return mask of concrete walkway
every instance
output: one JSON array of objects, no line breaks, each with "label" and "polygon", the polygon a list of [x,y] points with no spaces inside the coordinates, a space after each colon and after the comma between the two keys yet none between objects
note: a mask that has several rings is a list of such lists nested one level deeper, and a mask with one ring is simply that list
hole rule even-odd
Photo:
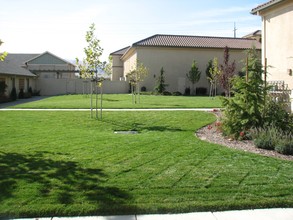
[{"label": "concrete walkway", "polygon": [[[211,108],[172,108],[168,109],[169,108],[165,109],[103,109],[103,111],[209,111],[211,112],[215,110]],[[0,106],[0,111],[90,111],[90,109],[35,109],[17,108],[1,108]],[[93,111],[96,111],[94,108]],[[97,110],[100,111],[100,109]]]},{"label": "concrete walkway", "polygon": [[[38,218],[32,218],[31,220],[293,220],[293,208],[284,209],[278,208],[273,209],[267,209],[247,210],[235,211],[213,212],[199,212],[179,214],[166,214],[162,215],[158,214],[152,215],[135,215],[113,216],[97,216],[75,217],[60,217]],[[26,218],[25,220],[30,220]]]},{"label": "concrete walkway", "polygon": [[15,101],[4,103],[0,103],[0,109],[7,108],[20,104],[31,102],[37,101],[47,98],[51,97],[49,96],[34,96],[34,97],[26,99],[19,99]]}]

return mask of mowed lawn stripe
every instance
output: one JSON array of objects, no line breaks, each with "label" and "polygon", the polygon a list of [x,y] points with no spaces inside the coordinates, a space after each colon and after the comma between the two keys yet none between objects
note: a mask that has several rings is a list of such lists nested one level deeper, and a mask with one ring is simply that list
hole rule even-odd
[{"label": "mowed lawn stripe", "polygon": [[[293,162],[267,157],[232,149],[199,140],[194,134],[197,129],[215,120],[215,116],[209,113],[188,111],[180,112],[105,112],[103,121],[90,118],[89,112],[8,112],[0,112],[0,148],[0,217],[18,217],[94,215],[110,215],[144,213],[167,213],[255,208],[284,207],[293,207]],[[124,131],[136,130],[139,134],[114,134],[118,130]]]},{"label": "mowed lawn stripe", "polygon": [[[157,109],[162,108],[218,108],[222,106],[221,102],[219,97],[197,96],[173,96],[151,95],[140,95],[140,103],[134,104],[132,101],[132,94],[103,94],[103,108],[108,109],[141,109],[139,108],[148,109],[153,108]],[[20,104],[12,107],[13,108],[20,108],[43,109],[91,109],[91,100],[90,96],[80,95],[60,95],[62,96],[45,97],[42,99],[37,101]],[[93,108],[96,109],[96,100],[94,95],[93,98]],[[100,101],[98,96],[98,108],[100,108]],[[96,113],[92,113],[95,115]]]}]

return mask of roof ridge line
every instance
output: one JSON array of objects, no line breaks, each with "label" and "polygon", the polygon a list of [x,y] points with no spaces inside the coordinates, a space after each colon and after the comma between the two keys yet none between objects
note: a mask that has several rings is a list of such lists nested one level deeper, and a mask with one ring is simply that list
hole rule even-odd
[{"label": "roof ridge line", "polygon": [[202,38],[206,38],[223,39],[229,39],[246,40],[252,40],[254,39],[249,39],[241,37],[235,37],[237,38],[231,37],[214,36],[210,36],[194,35],[183,35],[167,34],[157,34],[153,35],[149,37],[143,39],[132,44],[132,46],[134,46],[144,41],[151,39],[155,37],[162,36],[169,37],[167,36],[172,37],[185,37]]}]

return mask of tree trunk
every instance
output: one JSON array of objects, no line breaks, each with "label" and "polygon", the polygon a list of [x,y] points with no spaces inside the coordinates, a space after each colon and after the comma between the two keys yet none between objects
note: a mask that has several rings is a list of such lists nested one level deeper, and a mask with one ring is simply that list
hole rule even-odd
[{"label": "tree trunk", "polygon": [[103,85],[101,83],[100,91],[101,95],[100,100],[100,118],[102,121],[102,111],[103,107],[102,109],[103,99],[103,88],[102,90]]},{"label": "tree trunk", "polygon": [[98,120],[98,88],[97,83],[95,83],[95,87],[96,99],[96,117]]},{"label": "tree trunk", "polygon": [[92,114],[93,108],[93,102],[92,104],[93,101],[92,100],[93,96],[92,98],[93,94],[93,84],[92,86],[93,82],[91,82],[91,87],[90,85],[91,89],[91,93],[90,102],[91,114],[91,118],[93,118],[93,114],[92,116],[93,112]]}]

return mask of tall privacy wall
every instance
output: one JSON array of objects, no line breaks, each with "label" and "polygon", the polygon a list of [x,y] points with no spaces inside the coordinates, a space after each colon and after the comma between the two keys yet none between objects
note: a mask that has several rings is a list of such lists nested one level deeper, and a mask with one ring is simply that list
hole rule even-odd
[{"label": "tall privacy wall", "polygon": [[[44,96],[58,95],[69,94],[77,94],[90,93],[91,84],[90,81],[86,81],[82,79],[54,79],[50,78],[44,79],[45,78],[40,78],[36,80],[36,90],[40,90],[40,94]],[[105,80],[103,83],[103,93],[107,94],[111,94],[128,93],[129,89],[129,85],[127,82],[123,81],[111,81]]]}]

